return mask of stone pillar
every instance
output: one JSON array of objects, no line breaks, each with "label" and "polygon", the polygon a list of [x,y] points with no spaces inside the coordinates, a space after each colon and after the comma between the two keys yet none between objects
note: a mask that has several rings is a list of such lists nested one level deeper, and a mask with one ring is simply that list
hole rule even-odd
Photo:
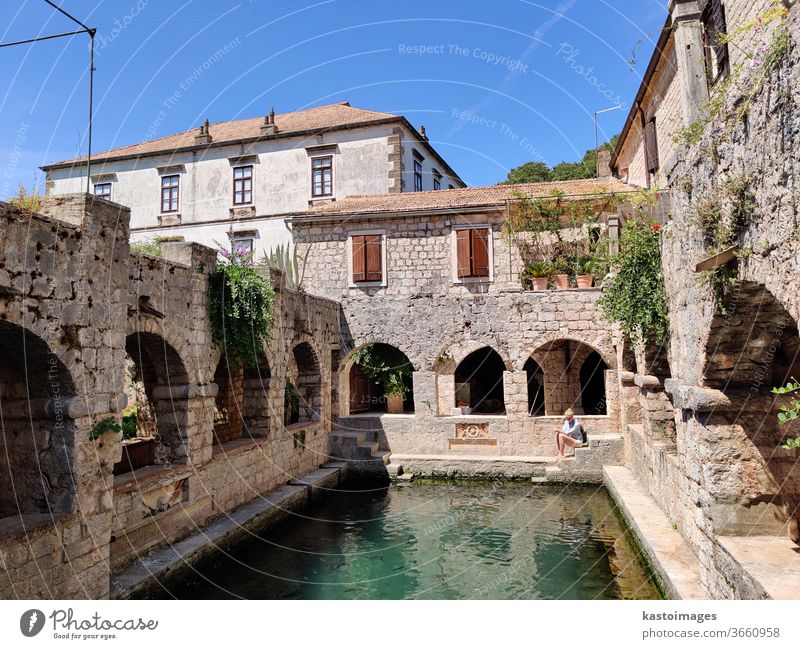
[{"label": "stone pillar", "polygon": [[503,384],[504,398],[506,413],[508,417],[521,418],[526,417],[528,413],[527,382],[527,371],[516,371],[512,372],[506,371],[503,374]]},{"label": "stone pillar", "polygon": [[607,219],[607,234],[609,242],[609,252],[614,255],[619,254],[619,241],[621,232],[620,215],[610,215]]},{"label": "stone pillar", "polygon": [[699,120],[708,101],[709,95],[703,40],[703,28],[700,19],[702,11],[699,0],[669,0],[669,12],[673,20],[676,53],[683,108],[684,122],[687,126]]},{"label": "stone pillar", "polygon": [[417,419],[425,420],[435,417],[437,413],[437,403],[436,374],[431,371],[415,371],[412,376],[414,392],[414,408]]},{"label": "stone pillar", "polygon": [[455,406],[455,378],[453,373],[441,374],[436,376],[436,393],[437,415],[442,416],[449,416]]}]

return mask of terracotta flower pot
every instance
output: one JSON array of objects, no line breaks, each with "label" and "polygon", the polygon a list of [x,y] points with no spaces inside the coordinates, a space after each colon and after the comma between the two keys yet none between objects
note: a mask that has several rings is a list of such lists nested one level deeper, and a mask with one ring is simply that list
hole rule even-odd
[{"label": "terracotta flower pot", "polygon": [[543,291],[547,290],[548,286],[548,277],[532,277],[533,291]]},{"label": "terracotta flower pot", "polygon": [[387,413],[392,414],[402,414],[404,411],[404,395],[391,395],[386,397],[387,399]]},{"label": "terracotta flower pot", "polygon": [[556,289],[569,289],[569,275],[565,273],[561,274],[555,274],[554,280]]},{"label": "terracotta flower pot", "polygon": [[593,285],[593,276],[589,275],[580,275],[576,277],[577,287],[582,289],[591,288]]}]

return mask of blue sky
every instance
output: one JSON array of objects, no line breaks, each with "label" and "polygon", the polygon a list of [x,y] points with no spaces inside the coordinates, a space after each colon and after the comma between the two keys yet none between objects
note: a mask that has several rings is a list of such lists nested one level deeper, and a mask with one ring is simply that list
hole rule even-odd
[{"label": "blue sky", "polygon": [[[621,129],[666,16],[666,0],[496,0],[492,2],[436,0],[242,0],[238,3],[207,0],[59,0],[63,7],[98,30],[96,50],[94,152],[184,130],[202,123],[262,115],[273,105],[278,113],[347,100],[360,107],[403,114],[415,125],[424,124],[432,143],[471,186],[499,183],[510,168],[533,159],[553,164],[578,159],[594,143],[593,112],[620,104],[624,108],[601,116],[601,134],[609,137]],[[84,35],[0,50],[0,197],[15,193],[18,184],[44,186],[38,165],[86,153],[88,38]],[[0,26],[0,42],[72,30],[72,24],[40,0],[5,0]]]}]

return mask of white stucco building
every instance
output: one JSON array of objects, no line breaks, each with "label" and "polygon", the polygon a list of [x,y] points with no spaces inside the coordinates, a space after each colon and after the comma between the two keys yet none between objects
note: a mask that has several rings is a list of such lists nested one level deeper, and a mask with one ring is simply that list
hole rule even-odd
[{"label": "white stucco building", "polygon": [[[256,259],[279,244],[292,242],[283,218],[347,196],[462,188],[465,184],[429,143],[423,127],[417,130],[402,116],[351,107],[347,102],[294,112],[227,122],[204,124],[200,128],[92,155],[90,191],[131,208],[131,236],[133,240],[176,235],[211,246],[216,242],[255,252]],[[48,196],[85,191],[87,170],[85,157],[45,165]]]}]

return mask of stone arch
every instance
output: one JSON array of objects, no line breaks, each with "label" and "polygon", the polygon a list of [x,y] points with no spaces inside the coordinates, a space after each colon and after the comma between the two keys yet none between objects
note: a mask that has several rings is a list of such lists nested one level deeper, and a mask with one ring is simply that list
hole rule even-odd
[{"label": "stone arch", "polygon": [[188,418],[188,401],[191,387],[188,373],[182,357],[171,344],[158,334],[147,332],[136,332],[126,337],[125,350],[133,365],[135,386],[128,385],[129,406],[146,406],[152,417],[152,425],[140,432],[137,419],[137,438],[124,443],[122,461],[115,466],[114,473],[117,475],[146,466],[185,463],[188,457],[188,436],[186,431]]},{"label": "stone arch", "polygon": [[710,324],[706,343],[702,384],[716,393],[715,406],[699,413],[695,421],[706,430],[700,438],[700,461],[715,478],[704,485],[717,503],[711,515],[718,533],[737,535],[781,534],[788,522],[790,537],[800,543],[800,464],[793,453],[782,452],[781,444],[786,438],[800,437],[800,426],[795,422],[781,426],[777,419],[780,406],[787,403],[788,397],[771,393],[772,388],[782,386],[792,378],[800,380],[800,337],[796,320],[770,290],[755,281],[741,281],[724,296],[726,314],[716,314]]},{"label": "stone arch", "polygon": [[454,370],[454,396],[453,407],[469,407],[470,413],[501,414],[505,413],[504,375],[507,370],[507,365],[500,355],[490,346],[482,346],[465,356],[458,364]]},{"label": "stone arch", "polygon": [[[540,345],[529,355],[542,369],[544,385],[545,416],[560,416],[567,409],[572,409],[577,414],[598,414],[585,411],[583,399],[584,386],[581,379],[581,371],[587,361],[591,358],[602,364],[602,376],[603,386],[602,395],[596,395],[597,403],[602,402],[607,414],[608,410],[605,392],[605,372],[616,365],[613,355],[607,349],[605,354],[590,344],[573,338],[564,337],[552,339]],[[596,379],[592,386],[599,385],[599,379]]]},{"label": "stone arch", "polygon": [[529,357],[523,368],[526,374],[526,379],[528,403],[528,414],[531,416],[545,416],[545,408],[544,373],[541,367],[533,357]]},{"label": "stone arch", "polygon": [[350,351],[339,364],[338,372],[339,398],[339,412],[344,416],[363,412],[382,413],[390,412],[394,414],[406,413],[410,414],[414,412],[414,404],[413,377],[406,382],[407,391],[399,400],[386,398],[382,391],[380,386],[373,381],[356,365],[354,357],[357,351],[361,350],[370,345],[388,348],[390,353],[396,353],[411,365],[411,373],[415,371],[416,367],[407,354],[396,345],[376,340],[372,342],[364,343]]},{"label": "stone arch", "polygon": [[320,358],[311,341],[299,336],[293,344],[287,372],[287,381],[285,397],[285,424],[307,423],[321,420],[322,395],[321,391],[322,379],[322,366]]},{"label": "stone arch", "polygon": [[2,414],[3,434],[0,438],[0,518],[33,513],[65,513],[73,510],[75,491],[73,465],[76,425],[69,413],[76,394],[73,376],[44,340],[24,328],[5,321],[0,321],[0,410]]},{"label": "stone arch", "polygon": [[436,393],[437,415],[442,416],[448,416],[461,413],[457,406],[458,400],[456,393],[456,370],[470,355],[484,349],[490,349],[500,358],[505,371],[511,372],[513,366],[504,353],[499,352],[492,345],[497,341],[465,340],[448,345],[434,360],[431,366],[436,376]]},{"label": "stone arch", "polygon": [[268,436],[269,428],[269,401],[272,375],[269,363],[263,353],[256,353],[256,362],[246,365],[231,362],[223,353],[220,358],[215,371],[214,380],[218,388],[214,404],[214,442],[216,446],[244,438],[263,438]]},{"label": "stone arch", "polygon": [[[582,346],[598,353],[602,359],[610,369],[617,369],[616,353],[612,344],[604,339],[599,340],[567,335],[561,335],[557,331],[537,337],[535,343],[535,347],[527,346],[523,348],[521,352],[514,360],[513,367],[518,370],[522,370],[528,360],[537,352],[545,348],[549,345],[563,341],[574,343],[578,346]],[[589,351],[585,352],[588,356]]]}]

